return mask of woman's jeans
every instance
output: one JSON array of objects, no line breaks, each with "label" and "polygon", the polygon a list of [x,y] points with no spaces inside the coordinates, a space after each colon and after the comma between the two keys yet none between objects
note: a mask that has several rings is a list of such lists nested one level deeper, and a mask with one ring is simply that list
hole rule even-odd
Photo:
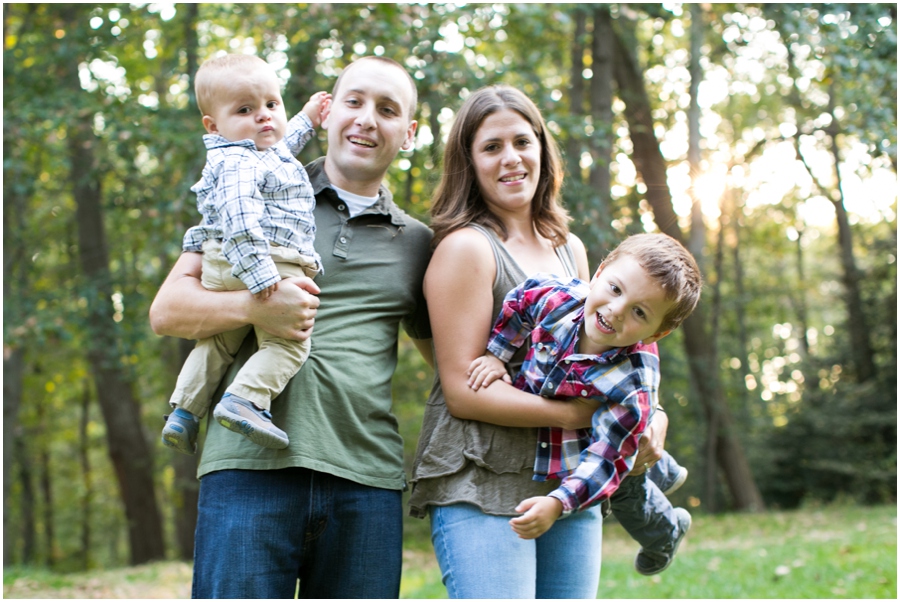
[{"label": "woman's jeans", "polygon": [[299,579],[299,598],[398,598],[402,561],[402,511],[401,492],[370,487],[327,474],[298,467],[277,470],[222,470],[205,475],[200,481],[199,512],[195,542],[192,597],[197,598],[294,598]]},{"label": "woman's jeans", "polygon": [[520,539],[512,530],[508,517],[487,515],[474,505],[461,503],[442,507],[430,507],[432,539],[444,582],[450,598],[596,598],[601,565],[602,519],[601,508],[597,506],[559,520],[539,538],[530,540]]}]

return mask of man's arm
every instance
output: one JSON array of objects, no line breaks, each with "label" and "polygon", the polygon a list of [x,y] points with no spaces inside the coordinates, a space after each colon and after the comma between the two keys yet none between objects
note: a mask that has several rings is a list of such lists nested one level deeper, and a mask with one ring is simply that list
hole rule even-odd
[{"label": "man's arm", "polygon": [[434,357],[432,343],[432,339],[411,339],[414,344],[428,365],[434,370]]},{"label": "man's arm", "polygon": [[151,326],[156,334],[191,339],[206,338],[250,323],[278,337],[302,341],[309,337],[319,303],[318,297],[319,289],[310,278],[292,278],[283,280],[277,290],[267,300],[256,300],[248,290],[220,292],[209,291],[201,285],[202,254],[186,252],[181,255],[156,295],[149,312]]}]

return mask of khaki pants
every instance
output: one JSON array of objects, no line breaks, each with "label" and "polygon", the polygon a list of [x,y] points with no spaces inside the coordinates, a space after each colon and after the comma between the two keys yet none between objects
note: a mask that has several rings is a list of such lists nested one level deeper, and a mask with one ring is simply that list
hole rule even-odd
[{"label": "khaki pants", "polygon": [[[259,348],[239,371],[227,392],[248,400],[261,408],[269,410],[272,399],[280,393],[309,356],[310,341],[299,342],[278,338],[260,329],[255,329]],[[199,340],[181,370],[170,404],[184,409],[199,417],[203,417],[210,407],[211,398],[252,326],[248,325],[239,329]],[[203,244],[202,283],[206,289],[214,291],[246,290],[244,283],[231,275],[232,265],[225,259],[220,241],[208,240]],[[282,278],[305,276],[314,277],[318,272],[319,267],[316,261],[292,249],[270,244],[270,254]]]}]

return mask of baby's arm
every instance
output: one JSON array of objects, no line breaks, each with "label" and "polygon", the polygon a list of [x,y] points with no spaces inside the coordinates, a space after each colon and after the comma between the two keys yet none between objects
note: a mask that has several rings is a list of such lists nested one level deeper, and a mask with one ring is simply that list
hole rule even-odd
[{"label": "baby's arm", "polygon": [[274,292],[278,290],[278,284],[277,282],[254,294],[255,300],[265,300],[269,298]]},{"label": "baby's arm", "polygon": [[320,127],[322,122],[326,118],[330,108],[331,94],[323,90],[312,95],[309,100],[304,106],[302,110],[310,120],[314,128]]},{"label": "baby's arm", "polygon": [[488,351],[484,356],[477,358],[471,363],[467,373],[469,377],[468,386],[474,390],[488,386],[496,380],[501,379],[509,384],[513,383],[506,369],[504,362]]},{"label": "baby's arm", "polygon": [[521,539],[535,539],[547,531],[561,515],[563,510],[562,502],[555,498],[547,496],[527,498],[515,508],[515,512],[523,512],[522,516],[513,518],[509,522],[513,530]]}]

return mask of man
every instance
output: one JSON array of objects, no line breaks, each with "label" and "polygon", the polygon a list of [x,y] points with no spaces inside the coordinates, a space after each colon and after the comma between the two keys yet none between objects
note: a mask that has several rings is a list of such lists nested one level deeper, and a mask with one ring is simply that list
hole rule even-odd
[{"label": "man", "polygon": [[[346,67],[334,86],[331,108],[322,125],[327,131],[327,156],[306,165],[316,198],[316,248],[325,269],[315,284],[307,278],[284,279],[269,300],[258,301],[247,292],[209,292],[200,285],[200,254],[183,253],[160,290],[149,312],[155,333],[197,339],[249,323],[281,337],[304,340],[316,322],[310,358],[273,405],[274,421],[285,429],[291,442],[286,450],[263,449],[210,420],[199,468],[200,494],[192,597],[198,598],[293,598],[299,577],[300,598],[395,598],[399,596],[402,535],[401,492],[405,485],[401,440],[391,408],[391,378],[397,361],[396,346],[401,323],[430,362],[430,330],[421,284],[429,256],[430,229],[399,210],[382,180],[399,150],[412,148],[417,122],[413,119],[417,102],[415,83],[396,61],[368,56]],[[223,386],[253,349],[246,342]]]}]

